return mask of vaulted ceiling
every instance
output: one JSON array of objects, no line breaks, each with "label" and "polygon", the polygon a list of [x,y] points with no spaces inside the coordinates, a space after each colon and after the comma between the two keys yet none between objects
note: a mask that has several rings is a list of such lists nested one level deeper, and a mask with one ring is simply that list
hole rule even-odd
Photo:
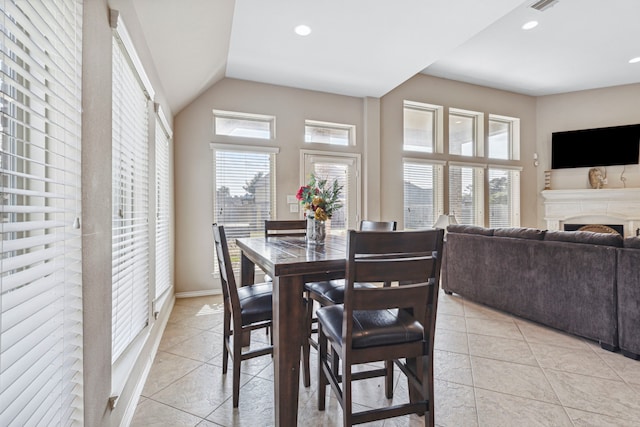
[{"label": "vaulted ceiling", "polygon": [[[640,82],[640,63],[628,63],[631,58],[640,57],[640,0],[561,0],[541,11],[531,7],[535,0],[396,0],[325,0],[321,2],[306,0],[135,0],[134,6],[172,112],[177,113],[211,85],[225,77],[235,78],[361,97],[380,97],[419,72],[535,96]],[[313,32],[304,38],[292,31],[299,24],[307,24]],[[538,26],[527,31],[521,29],[523,23],[538,20]]]}]

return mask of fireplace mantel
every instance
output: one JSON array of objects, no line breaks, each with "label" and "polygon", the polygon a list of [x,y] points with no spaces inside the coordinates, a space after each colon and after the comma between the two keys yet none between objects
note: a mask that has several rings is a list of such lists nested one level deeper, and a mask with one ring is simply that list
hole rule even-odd
[{"label": "fireplace mantel", "polygon": [[624,226],[625,237],[635,235],[636,227],[640,226],[640,188],[608,188],[604,189],[579,189],[545,190],[540,193],[544,199],[545,215],[548,230],[562,230],[564,223],[578,223],[620,224]]}]

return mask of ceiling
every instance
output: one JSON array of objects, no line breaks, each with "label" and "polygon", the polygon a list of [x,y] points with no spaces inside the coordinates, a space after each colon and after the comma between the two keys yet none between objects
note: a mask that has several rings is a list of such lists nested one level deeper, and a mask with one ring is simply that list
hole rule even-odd
[{"label": "ceiling", "polygon": [[[305,0],[136,0],[133,3],[168,102],[174,115],[210,86],[224,77],[242,79],[360,97],[381,97],[417,73],[432,75],[536,96],[640,82],[640,63],[630,64],[629,59],[640,56],[640,0],[561,0],[542,12],[531,8],[535,0],[395,0],[325,0],[321,2]],[[292,29],[299,24],[308,24],[313,30],[306,38],[296,35]],[[526,32],[520,26],[534,18],[540,24]]]}]

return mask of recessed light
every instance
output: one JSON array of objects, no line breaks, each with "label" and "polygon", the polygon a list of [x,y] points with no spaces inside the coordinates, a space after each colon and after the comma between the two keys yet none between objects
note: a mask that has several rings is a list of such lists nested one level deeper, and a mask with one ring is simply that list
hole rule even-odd
[{"label": "recessed light", "polygon": [[309,26],[305,25],[299,25],[294,28],[295,33],[301,36],[306,36],[310,34],[311,33],[311,29]]},{"label": "recessed light", "polygon": [[534,28],[538,25],[538,21],[533,20],[524,24],[521,28],[524,30],[529,30]]},{"label": "recessed light", "polygon": [[633,58],[628,61],[630,64],[639,63],[640,63],[640,57],[636,57],[634,58]]}]

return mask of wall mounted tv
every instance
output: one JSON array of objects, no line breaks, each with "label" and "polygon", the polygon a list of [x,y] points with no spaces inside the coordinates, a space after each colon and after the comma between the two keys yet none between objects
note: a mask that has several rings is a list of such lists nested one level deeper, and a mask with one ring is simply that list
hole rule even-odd
[{"label": "wall mounted tv", "polygon": [[552,133],[552,151],[551,155],[552,169],[604,166],[638,164],[640,153],[640,124],[622,126],[558,132]]}]

